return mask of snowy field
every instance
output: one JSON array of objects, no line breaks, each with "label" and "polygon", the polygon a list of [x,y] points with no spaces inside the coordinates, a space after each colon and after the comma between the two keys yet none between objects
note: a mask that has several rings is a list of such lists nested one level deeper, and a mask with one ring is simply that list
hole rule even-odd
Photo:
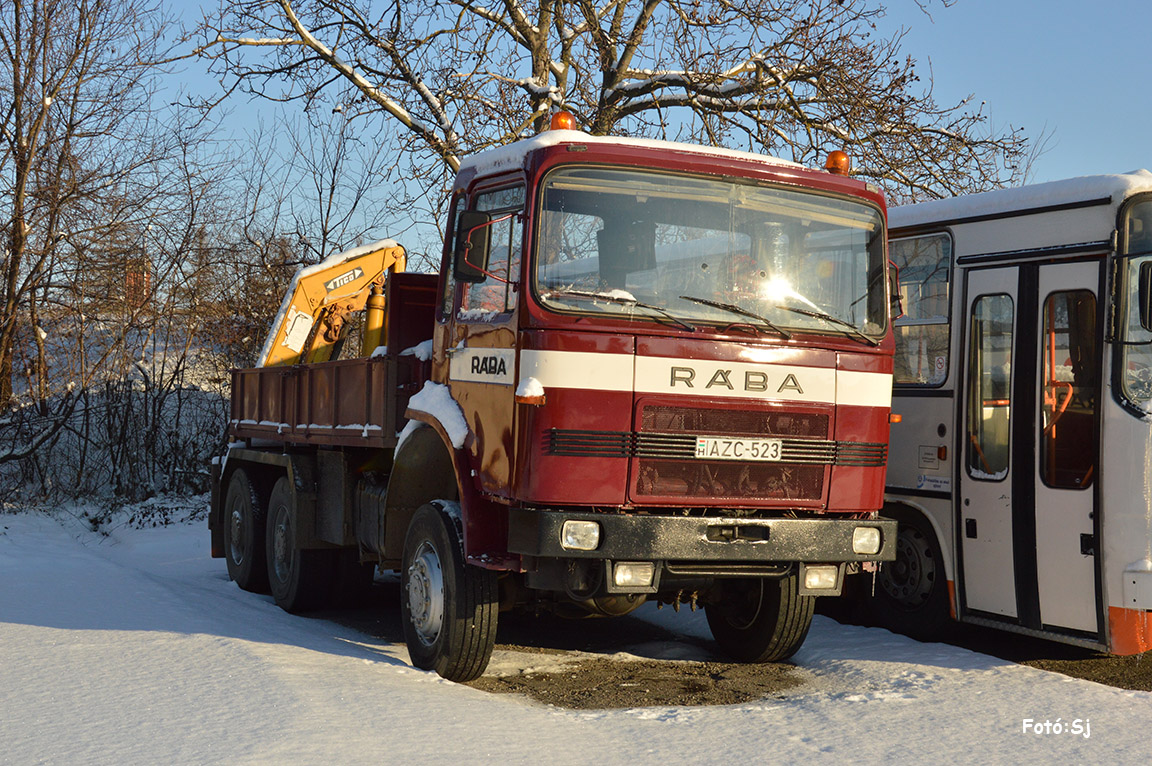
[{"label": "snowy field", "polygon": [[[223,561],[209,558],[205,523],[150,529],[117,528],[102,537],[71,517],[18,514],[0,516],[0,764],[362,764],[476,763],[575,764],[928,763],[1135,763],[1152,757],[1152,694],[1115,689],[1013,664],[950,646],[922,644],[875,629],[846,627],[818,616],[808,641],[794,660],[804,683],[772,699],[728,707],[646,707],[607,711],[571,711],[453,684],[409,666],[405,649],[324,620],[295,617],[228,582]],[[707,634],[700,614],[645,611],[644,616],[686,634]],[[516,655],[498,657],[494,669],[516,664]]]}]

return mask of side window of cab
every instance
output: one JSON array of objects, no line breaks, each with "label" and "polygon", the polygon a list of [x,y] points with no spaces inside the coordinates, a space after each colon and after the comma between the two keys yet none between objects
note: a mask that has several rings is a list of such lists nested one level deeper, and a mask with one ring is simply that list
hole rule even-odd
[{"label": "side window of cab", "polygon": [[523,184],[479,192],[475,197],[471,209],[489,214],[491,220],[489,236],[489,258],[483,281],[464,284],[462,297],[457,318],[466,321],[483,321],[511,313],[515,309],[522,254],[522,237],[525,190]]}]

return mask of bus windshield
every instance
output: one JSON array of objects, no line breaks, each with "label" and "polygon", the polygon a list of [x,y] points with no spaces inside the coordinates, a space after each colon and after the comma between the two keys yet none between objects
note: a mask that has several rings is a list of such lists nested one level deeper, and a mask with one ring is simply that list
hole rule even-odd
[{"label": "bus windshield", "polygon": [[1152,332],[1141,326],[1137,296],[1141,265],[1152,260],[1152,201],[1142,201],[1128,208],[1125,225],[1123,255],[1119,271],[1124,287],[1123,321],[1118,324],[1122,342],[1119,346],[1122,356],[1119,386],[1125,399],[1133,406],[1146,412],[1152,412]]},{"label": "bus windshield", "polygon": [[558,168],[546,178],[541,193],[534,279],[535,294],[546,307],[559,312],[640,317],[692,327],[743,325],[765,333],[789,338],[793,332],[841,333],[873,342],[885,332],[887,322],[883,224],[879,211],[861,202],[739,180],[717,180],[665,173],[579,166]]}]

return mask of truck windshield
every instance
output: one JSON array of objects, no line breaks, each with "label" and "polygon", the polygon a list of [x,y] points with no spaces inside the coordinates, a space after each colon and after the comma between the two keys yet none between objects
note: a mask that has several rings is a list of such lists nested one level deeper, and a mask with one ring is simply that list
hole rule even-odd
[{"label": "truck windshield", "polygon": [[1145,412],[1152,412],[1152,333],[1141,326],[1137,297],[1141,265],[1152,260],[1152,201],[1144,201],[1130,206],[1125,217],[1124,247],[1118,271],[1123,281],[1124,306],[1121,315],[1125,319],[1118,326],[1121,342],[1119,348],[1123,357],[1120,367],[1120,389],[1128,403]]},{"label": "truck windshield", "polygon": [[883,224],[878,210],[860,202],[738,180],[718,180],[663,173],[582,166],[556,169],[544,181],[535,252],[535,292],[546,307],[566,313],[653,316],[654,311],[636,311],[636,305],[646,305],[695,326],[703,324],[723,327],[739,324],[780,338],[794,331],[842,334],[875,339],[886,330]]}]

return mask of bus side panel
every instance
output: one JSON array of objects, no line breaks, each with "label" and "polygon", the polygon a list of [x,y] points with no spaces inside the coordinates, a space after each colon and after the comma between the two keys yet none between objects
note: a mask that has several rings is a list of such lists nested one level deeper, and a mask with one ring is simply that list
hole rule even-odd
[{"label": "bus side panel", "polygon": [[891,424],[888,466],[886,481],[887,487],[924,492],[951,492],[954,461],[953,400],[950,392],[939,391],[940,396],[901,396],[899,388],[894,392],[892,412],[900,417],[900,422]]},{"label": "bus side panel", "polygon": [[1152,649],[1152,612],[1132,583],[1141,579],[1126,576],[1127,569],[1139,572],[1152,567],[1152,491],[1147,474],[1152,463],[1152,435],[1149,424],[1125,411],[1111,397],[1104,400],[1104,420],[1101,438],[1100,474],[1097,478],[1101,512],[1100,524],[1103,561],[1102,581],[1104,602],[1107,608],[1109,651],[1118,654],[1134,654]]}]

